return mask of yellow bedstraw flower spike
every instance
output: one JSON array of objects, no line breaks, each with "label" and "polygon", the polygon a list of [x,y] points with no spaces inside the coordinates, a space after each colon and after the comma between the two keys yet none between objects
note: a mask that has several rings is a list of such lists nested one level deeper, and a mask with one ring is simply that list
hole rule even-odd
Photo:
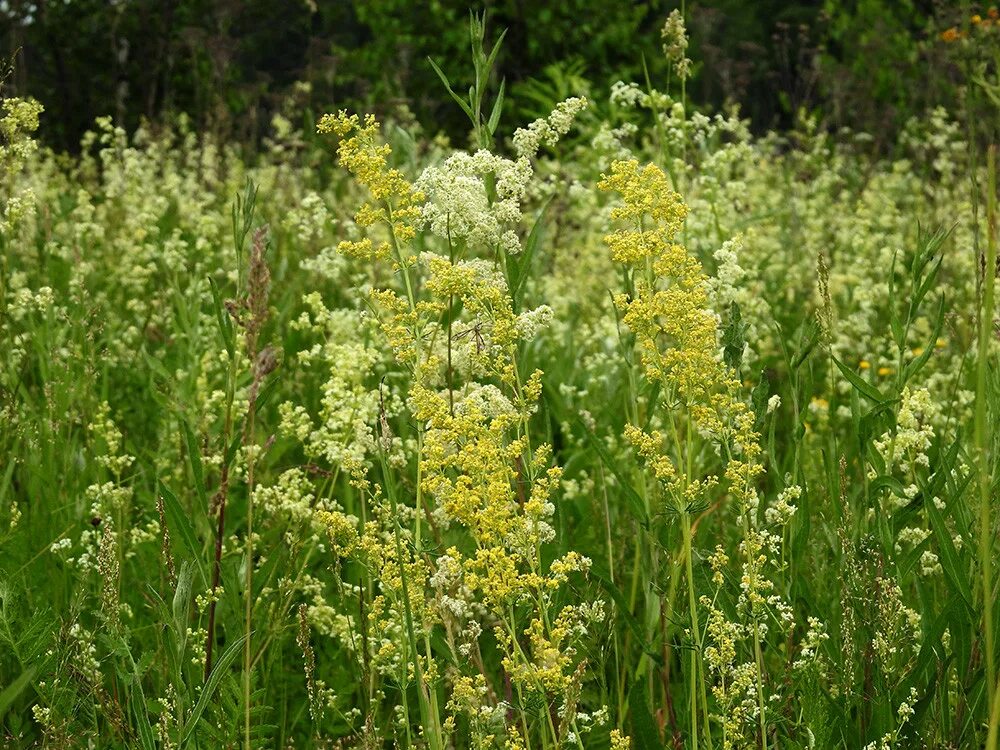
[{"label": "yellow bedstraw flower spike", "polygon": [[[627,423],[624,436],[660,483],[663,498],[684,519],[684,554],[687,559],[690,617],[695,649],[689,679],[706,672],[720,677],[713,689],[732,737],[755,724],[753,731],[766,732],[765,674],[759,646],[769,613],[784,606],[766,575],[771,538],[757,527],[755,518],[759,503],[755,479],[761,473],[759,437],[754,428],[755,414],[739,396],[741,385],[736,374],[720,359],[716,316],[709,307],[708,282],[697,259],[674,239],[686,216],[686,208],[660,168],[631,160],[614,162],[598,188],[619,193],[624,203],[611,211],[611,216],[624,225],[605,238],[614,259],[625,264],[630,293],[617,295],[614,301],[635,338],[647,379],[660,385],[663,410],[669,412],[672,438]],[[700,600],[710,611],[706,642],[702,642],[692,567],[691,512],[712,495],[720,483],[717,476],[698,472],[683,438],[678,437],[677,421],[687,433],[718,442],[723,459],[727,493],[734,501],[742,526],[740,589],[736,610],[743,622],[733,625],[705,597]],[[735,633],[754,640],[755,661],[740,668],[735,667]],[[709,725],[708,697],[693,695],[690,711]],[[736,713],[737,704],[727,701],[735,689],[741,696],[754,695],[753,712]],[[722,580],[720,568],[712,580]]]},{"label": "yellow bedstraw flower spike", "polygon": [[[390,228],[394,242],[404,244],[415,237],[420,220],[423,194],[412,186],[398,169],[389,167],[387,162],[392,150],[388,144],[379,145],[376,138],[381,127],[372,114],[366,115],[362,122],[356,114],[349,115],[343,110],[336,115],[326,114],[320,120],[317,126],[318,133],[338,135],[341,139],[337,148],[338,158],[342,166],[354,175],[358,182],[369,190],[372,202],[362,205],[355,215],[357,225],[364,228],[382,222]],[[390,257],[391,245],[387,240],[375,245],[368,238],[357,242],[343,241],[338,248],[345,255],[371,260]],[[413,264],[413,257],[401,255],[397,260],[407,265]]]},{"label": "yellow bedstraw flower spike", "polygon": [[615,729],[611,731],[610,738],[610,750],[631,750],[631,738],[628,737],[622,734],[620,730]]},{"label": "yellow bedstraw flower spike", "polygon": [[[679,195],[670,188],[667,176],[653,163],[642,167],[634,160],[614,162],[597,187],[621,194],[623,204],[612,209],[612,218],[626,225],[604,238],[615,259],[628,265],[643,264],[635,270],[635,295],[617,294],[614,304],[624,312],[623,321],[635,333],[647,379],[662,382],[667,393],[675,394],[685,404],[697,426],[720,437],[732,438],[737,455],[749,466],[738,468],[739,461],[732,461],[726,475],[741,476],[745,470],[756,473],[749,465],[759,453],[751,409],[736,397],[741,384],[717,357],[716,318],[708,308],[707,280],[698,261],[673,239],[685,220],[687,209]],[[655,436],[644,437],[637,427],[630,427],[627,436],[676,499],[679,487]]]}]

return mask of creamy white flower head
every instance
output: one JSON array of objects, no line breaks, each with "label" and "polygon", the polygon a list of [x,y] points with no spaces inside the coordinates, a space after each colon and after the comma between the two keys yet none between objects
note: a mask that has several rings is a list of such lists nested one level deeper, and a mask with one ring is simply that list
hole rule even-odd
[{"label": "creamy white flower head", "polygon": [[628,108],[634,108],[640,106],[644,106],[649,96],[635,83],[631,82],[627,83],[620,80],[611,85],[610,98],[612,104]]},{"label": "creamy white flower head", "polygon": [[457,153],[444,162],[441,167],[428,167],[414,185],[426,195],[427,200],[422,209],[423,216],[434,234],[444,238],[467,241],[471,244],[490,244],[497,239],[497,221],[491,214],[484,179],[476,172],[471,155],[463,153]]},{"label": "creamy white flower head", "polygon": [[524,341],[528,341],[534,338],[541,329],[548,327],[554,315],[552,308],[547,305],[542,305],[534,309],[526,311],[520,314],[517,319],[517,326],[520,336]]},{"label": "creamy white flower head", "polygon": [[470,390],[455,407],[457,413],[477,412],[487,419],[492,419],[501,415],[512,414],[516,411],[513,405],[500,389],[491,384],[480,385],[475,383]]},{"label": "creamy white flower head", "polygon": [[513,139],[513,143],[516,154],[521,158],[530,158],[534,156],[542,145],[552,146],[569,131],[577,114],[589,105],[585,97],[572,97],[558,104],[548,118],[539,118],[525,128],[516,129]]},{"label": "creamy white flower head", "polygon": [[[512,161],[483,150],[474,153],[456,152],[438,167],[427,167],[414,185],[425,194],[426,202],[422,207],[422,215],[433,234],[451,241],[462,241],[473,246],[500,247],[510,255],[521,251],[520,241],[514,228],[521,221],[521,204],[533,172],[527,159]],[[487,178],[492,178],[493,196],[492,201],[487,185]]]}]

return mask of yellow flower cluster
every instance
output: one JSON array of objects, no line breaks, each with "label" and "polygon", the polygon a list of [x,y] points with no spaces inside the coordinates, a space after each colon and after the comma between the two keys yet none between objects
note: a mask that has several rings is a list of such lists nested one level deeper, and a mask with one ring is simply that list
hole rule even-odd
[{"label": "yellow flower cluster", "polygon": [[[760,454],[752,410],[737,397],[741,385],[727,366],[718,359],[717,320],[708,307],[708,287],[700,263],[674,240],[688,212],[679,195],[671,189],[666,174],[652,163],[641,168],[635,160],[614,162],[598,188],[619,193],[624,203],[612,209],[612,218],[625,225],[605,237],[614,259],[633,268],[634,293],[616,295],[615,304],[623,313],[623,321],[635,333],[647,379],[662,384],[668,401],[676,397],[687,410],[695,426],[732,445],[726,475],[738,499],[749,501],[751,479],[761,470],[753,461]],[[663,436],[629,425],[625,437],[648,463],[680,508],[685,508],[716,483],[712,476],[699,481],[680,475],[662,448]]]},{"label": "yellow flower cluster", "polygon": [[359,537],[356,522],[340,511],[319,511],[316,518],[326,529],[332,552],[336,558],[346,558],[354,552],[359,542]]},{"label": "yellow flower cluster", "polygon": [[[714,693],[731,735],[758,716],[760,733],[765,732],[764,676],[760,642],[767,629],[763,618],[770,608],[784,612],[782,601],[773,595],[773,584],[764,574],[773,538],[757,529],[756,513],[759,502],[753,480],[763,470],[758,458],[761,452],[752,409],[738,397],[741,385],[735,374],[720,357],[716,317],[709,308],[708,284],[699,262],[674,240],[687,211],[663,172],[653,164],[640,168],[636,161],[616,161],[598,187],[620,194],[624,204],[612,210],[612,218],[625,225],[605,238],[614,259],[625,264],[630,291],[614,299],[636,339],[647,379],[660,386],[664,421],[669,427],[669,442],[659,431],[646,431],[633,424],[626,425],[625,437],[652,471],[673,509],[682,515],[691,625],[695,648],[690,679],[702,679],[707,672],[719,681]],[[710,612],[704,647],[699,627],[692,559],[692,511],[705,501],[719,480],[694,462],[704,436],[718,442],[725,465],[725,477],[729,495],[734,499],[744,538],[740,546],[742,569],[737,612],[743,622],[730,623],[708,598],[699,599]],[[743,636],[752,636],[755,658],[753,663],[736,664],[736,647]],[[708,699],[704,693],[689,709],[696,715],[699,702],[708,729]],[[714,580],[721,583],[724,554],[716,559]]]},{"label": "yellow flower cluster", "polygon": [[616,729],[613,729],[610,734],[610,750],[631,750],[631,738],[622,734],[620,730]]},{"label": "yellow flower cluster", "polygon": [[[531,647],[532,661],[519,660],[510,655],[504,659],[504,666],[512,680],[530,688],[540,686],[549,691],[560,693],[568,688],[573,678],[572,674],[567,672],[572,666],[572,651],[565,648],[563,642],[569,638],[573,625],[576,620],[574,607],[565,607],[550,628],[546,628],[540,617],[533,619],[530,625],[525,631]],[[505,648],[512,653],[510,635],[500,630],[498,637]]]},{"label": "yellow flower cluster", "polygon": [[17,98],[7,98],[0,101],[0,174],[3,178],[3,185],[0,189],[0,236],[10,233],[34,212],[35,198],[31,189],[17,190],[13,188],[15,174],[20,171],[37,148],[37,144],[30,135],[38,128],[40,115],[44,108],[36,101]]},{"label": "yellow flower cluster", "polygon": [[[587,623],[603,615],[600,604],[554,607],[553,601],[572,573],[588,571],[590,559],[571,551],[544,566],[541,548],[554,537],[552,498],[562,478],[562,468],[551,465],[552,447],[531,444],[527,424],[542,394],[542,373],[519,370],[518,348],[534,334],[531,314],[516,315],[504,274],[493,263],[474,257],[458,259],[428,251],[418,257],[406,255],[420,225],[423,195],[388,165],[389,146],[377,144],[378,125],[372,117],[359,118],[342,113],[322,118],[318,130],[340,136],[339,161],[370,192],[371,200],[355,215],[358,226],[385,225],[388,239],[379,244],[368,238],[340,244],[340,253],[370,261],[393,257],[406,294],[385,287],[368,293],[397,362],[407,369],[406,404],[416,427],[416,481],[396,483],[416,493],[412,506],[405,495],[385,498],[365,480],[358,480],[375,516],[358,530],[356,520],[337,511],[320,513],[335,557],[361,563],[375,584],[366,614],[370,659],[379,671],[431,685],[440,671],[429,642],[431,629],[443,624],[451,647],[475,655],[479,633],[492,626],[510,678],[517,688],[555,701],[583,679],[574,645]],[[455,726],[455,716],[465,715],[478,738],[493,741],[506,713],[492,686],[461,668],[446,675],[452,689],[445,729]],[[448,551],[436,557],[423,543],[418,528],[403,529],[410,519],[420,524],[426,514],[434,537]],[[508,742],[516,747],[519,737],[507,727]],[[447,203],[448,195],[433,194],[432,200]],[[389,432],[388,418],[382,415],[382,434]],[[383,473],[401,468],[383,463]],[[425,654],[415,654],[421,640]],[[395,479],[384,477],[390,490]]]},{"label": "yellow flower cluster", "polygon": [[39,127],[39,117],[43,110],[42,105],[35,101],[16,98],[2,100],[0,123],[0,167],[9,175],[22,167],[29,156],[37,149],[37,144],[29,136]]},{"label": "yellow flower cluster", "polygon": [[[973,14],[969,19],[970,24],[974,27],[985,29],[989,29],[1000,24],[1000,12],[996,7],[992,7],[987,11],[987,15],[984,19],[980,14]],[[967,37],[967,32],[960,30],[957,26],[953,26],[940,33],[938,38],[947,43],[951,43]]]},{"label": "yellow flower cluster", "polygon": [[[337,249],[345,255],[362,259],[390,258],[393,243],[406,243],[415,236],[421,214],[420,205],[424,198],[422,193],[414,189],[399,170],[388,166],[391,149],[388,144],[378,145],[377,138],[380,127],[373,115],[366,115],[363,122],[357,116],[341,111],[337,115],[328,114],[323,116],[317,126],[317,132],[334,134],[341,138],[337,150],[340,163],[369,191],[372,201],[361,206],[354,218],[359,227],[369,227],[383,221],[389,228],[392,238],[375,245],[368,237],[357,241],[342,241]],[[412,263],[412,257],[403,258],[397,245],[397,260],[408,265]]]}]

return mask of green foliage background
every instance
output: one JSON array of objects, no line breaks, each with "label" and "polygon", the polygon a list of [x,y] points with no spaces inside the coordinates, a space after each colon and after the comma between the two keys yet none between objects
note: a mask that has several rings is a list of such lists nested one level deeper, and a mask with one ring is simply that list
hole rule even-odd
[{"label": "green foliage background", "polygon": [[[34,96],[47,107],[43,137],[57,147],[73,149],[96,116],[111,113],[129,130],[142,119],[182,112],[192,115],[196,128],[256,142],[294,82],[309,81],[313,110],[343,107],[383,113],[405,102],[428,131],[464,136],[465,124],[430,72],[427,57],[432,55],[449,77],[460,82],[468,56],[467,3],[450,1],[371,0],[283,2],[222,0],[23,2],[0,3],[0,31],[5,55],[17,58],[10,94]],[[820,111],[831,126],[846,125],[880,134],[880,145],[887,145],[906,118],[925,110],[928,103],[954,100],[954,73],[924,41],[933,37],[938,17],[956,9],[925,0],[863,0],[812,2],[714,0],[687,3],[686,12],[696,70],[688,91],[696,102],[716,109],[735,101],[758,130],[791,125],[800,107]],[[547,111],[567,79],[588,81],[598,95],[617,80],[643,80],[643,56],[654,85],[667,75],[657,41],[664,17],[679,4],[673,0],[610,4],[599,0],[567,0],[557,3],[502,0],[475,5],[488,13],[493,33],[507,28],[507,40],[494,74],[509,84],[533,85],[551,100],[537,107]]]}]

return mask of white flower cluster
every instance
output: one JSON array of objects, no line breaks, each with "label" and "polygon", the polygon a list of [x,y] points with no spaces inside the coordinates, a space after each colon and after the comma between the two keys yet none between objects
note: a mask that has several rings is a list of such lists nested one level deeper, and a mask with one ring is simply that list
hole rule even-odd
[{"label": "white flower cluster", "polygon": [[810,616],[808,620],[808,629],[800,647],[799,657],[792,666],[796,669],[805,669],[814,665],[818,666],[822,673],[822,664],[820,651],[824,642],[828,641],[830,637],[824,623],[817,618]]},{"label": "white flower cluster", "polygon": [[535,156],[542,145],[553,147],[557,141],[569,131],[576,116],[589,105],[585,97],[571,97],[558,104],[548,118],[539,118],[526,127],[517,129],[513,137],[513,143],[516,155],[521,158],[531,158]]},{"label": "white flower cluster", "polygon": [[799,499],[802,493],[802,488],[797,485],[792,485],[784,489],[778,496],[775,502],[765,510],[765,520],[770,525],[782,526],[788,523],[797,510],[796,506],[792,501]]},{"label": "white flower cluster", "polygon": [[528,159],[509,160],[482,149],[473,154],[456,152],[439,166],[427,167],[416,182],[414,187],[424,193],[427,200],[422,207],[422,214],[432,233],[451,242],[463,242],[469,246],[491,248],[499,247],[509,254],[518,254],[522,249],[515,228],[521,220],[521,203],[533,172]]},{"label": "white flower cluster", "polygon": [[895,432],[887,432],[875,442],[875,446],[886,459],[890,467],[896,462],[911,463],[929,467],[928,451],[934,436],[931,418],[936,415],[938,407],[933,401],[927,388],[912,389],[905,387],[902,394]]},{"label": "white flower cluster", "polygon": [[591,147],[597,159],[596,167],[603,172],[609,169],[611,162],[618,160],[626,160],[634,158],[633,152],[623,143],[635,137],[639,128],[633,123],[625,123],[617,127],[612,127],[606,123],[602,123],[596,134],[591,141]]},{"label": "white flower cluster", "polygon": [[27,288],[19,288],[11,294],[12,298],[7,308],[8,313],[12,319],[18,321],[33,313],[43,313],[53,306],[54,300],[54,293],[50,286],[41,286],[35,293]]},{"label": "white flower cluster", "polygon": [[649,95],[640,88],[638,84],[631,82],[626,83],[620,80],[611,85],[610,100],[614,105],[626,108],[634,108],[647,106],[649,99]]},{"label": "white flower cluster", "polygon": [[455,405],[455,409],[457,414],[473,413],[491,420],[501,415],[513,415],[516,411],[515,407],[499,388],[491,384],[485,384],[471,383],[469,389]]},{"label": "white flower cluster", "polygon": [[324,199],[314,191],[309,191],[303,197],[299,205],[288,211],[282,223],[285,229],[291,232],[300,242],[305,243],[323,237],[329,226],[331,218]]},{"label": "white flower cluster", "polygon": [[[324,341],[298,353],[297,358],[302,365],[315,368],[328,374],[319,389],[322,395],[318,413],[312,416],[302,404],[284,402],[279,407],[281,432],[302,442],[306,455],[312,458],[323,458],[328,465],[349,471],[365,463],[378,448],[372,425],[377,424],[380,410],[384,406],[391,416],[398,408],[397,400],[372,388],[380,356],[359,334],[368,323],[357,312],[346,309],[328,310],[318,293],[310,293],[303,299],[309,309],[292,324],[294,328],[310,331],[323,337]],[[399,450],[398,440],[394,440],[391,453]]]}]

